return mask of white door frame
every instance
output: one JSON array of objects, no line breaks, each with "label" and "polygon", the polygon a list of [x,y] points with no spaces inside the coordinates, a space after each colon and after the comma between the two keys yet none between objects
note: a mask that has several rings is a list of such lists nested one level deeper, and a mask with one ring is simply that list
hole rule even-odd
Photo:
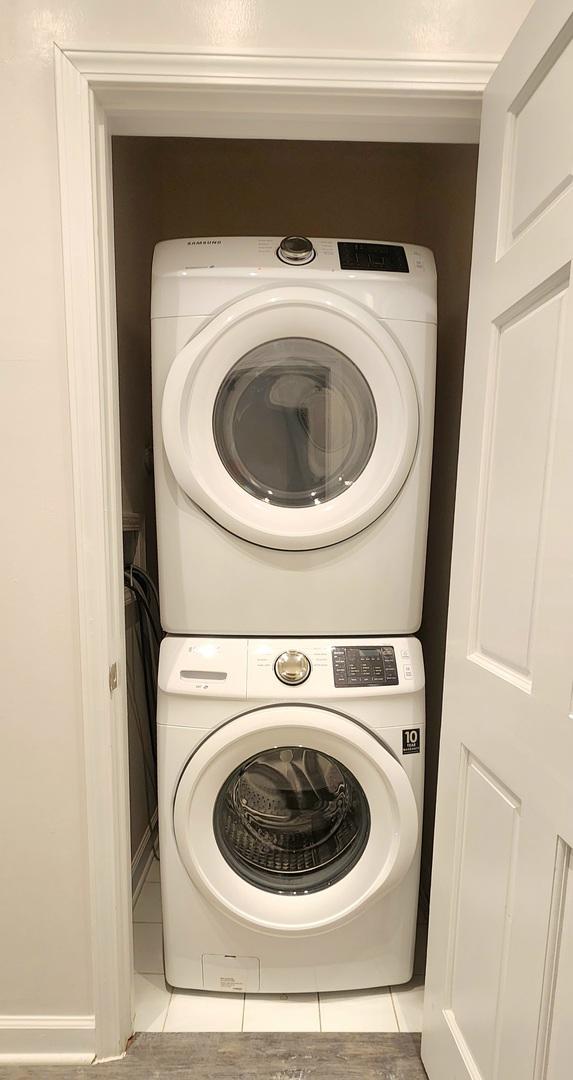
[{"label": "white door frame", "polygon": [[55,63],[67,349],[79,609],[83,736],[85,763],[96,1052],[97,1059],[121,1055],[132,1032],[131,1001],[132,953],[128,766],[123,597],[121,488],[111,169],[111,134],[320,139],[374,141],[478,142],[482,92],[496,65],[491,61],[388,60],[349,55],[196,51],[188,54],[66,50],[55,45]]}]

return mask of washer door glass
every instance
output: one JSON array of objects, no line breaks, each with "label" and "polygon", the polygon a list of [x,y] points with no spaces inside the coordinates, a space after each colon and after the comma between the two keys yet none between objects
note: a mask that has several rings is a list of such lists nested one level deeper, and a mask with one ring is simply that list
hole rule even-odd
[{"label": "washer door glass", "polygon": [[356,864],[365,849],[370,830],[370,815],[364,791],[354,776],[336,759],[322,752],[299,746],[284,746],[267,750],[249,759],[234,770],[220,790],[215,803],[213,821],[216,841],[227,863],[245,880],[258,887],[274,893],[306,894],[326,888],[343,878]]},{"label": "washer door glass", "polygon": [[266,503],[286,507],[316,506],[346,491],[360,475],[369,461],[376,440],[377,428],[376,406],[368,383],[356,365],[344,354],[332,346],[316,340],[292,337],[266,342],[251,350],[232,367],[223,382],[216,399],[213,418],[214,435],[218,453],[229,474],[247,492]]}]

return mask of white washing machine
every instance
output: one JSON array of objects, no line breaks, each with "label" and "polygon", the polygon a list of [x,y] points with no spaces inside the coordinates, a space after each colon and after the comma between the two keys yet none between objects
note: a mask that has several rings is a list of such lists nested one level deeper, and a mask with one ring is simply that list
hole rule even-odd
[{"label": "white washing machine", "polygon": [[416,639],[233,639],[167,638],[162,642],[159,678],[158,739],[161,872],[166,979],[174,987],[243,992],[304,992],[346,990],[406,982],[412,975],[418,891],[422,814],[424,745],[424,678],[421,648]]},{"label": "white washing machine", "polygon": [[417,631],[421,617],[432,443],[436,329],[436,274],[430,251],[407,245],[329,239],[215,238],[164,241],[154,251],[152,293],[153,408],[160,592],[163,627],[169,632],[248,635],[399,634]]}]

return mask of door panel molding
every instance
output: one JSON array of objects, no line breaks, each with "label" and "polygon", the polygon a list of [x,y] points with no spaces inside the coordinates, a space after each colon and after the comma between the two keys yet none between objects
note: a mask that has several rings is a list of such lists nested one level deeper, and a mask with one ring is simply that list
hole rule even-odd
[{"label": "door panel molding", "polygon": [[[563,66],[567,61],[572,62],[573,16],[568,21],[550,45],[535,69],[526,79],[524,84],[517,93],[508,110],[504,140],[504,166],[502,174],[502,195],[500,211],[500,230],[498,242],[498,257],[510,248],[526,232],[533,227],[542,215],[554,205],[558,198],[566,192],[573,180],[573,173],[570,166],[571,148],[564,139],[564,157],[560,163],[562,167],[544,192],[538,190],[536,199],[530,199],[528,210],[522,208],[516,219],[515,188],[518,179],[520,148],[520,120],[523,127],[525,111],[542,88],[547,75],[551,73],[553,65]],[[546,103],[546,121],[550,124],[554,106],[567,106],[567,95],[554,95],[557,99]],[[548,164],[540,154],[537,171]],[[526,157],[531,158],[531,146]],[[539,174],[536,178],[539,186]],[[568,50],[568,57],[563,56]]]},{"label": "door panel molding", "polygon": [[564,921],[567,901],[571,904],[571,894],[573,871],[572,848],[559,836],[556,844],[553,885],[546,947],[545,962],[533,1080],[546,1080],[550,1076],[549,1065],[551,1046],[552,1025],[557,991],[557,983],[563,938]]},{"label": "door panel molding", "polygon": [[[529,694],[532,686],[531,657],[532,633],[538,599],[539,566],[543,539],[543,515],[546,501],[555,419],[556,395],[563,356],[563,323],[569,267],[557,272],[494,322],[494,353],[484,415],[484,482],[478,501],[476,534],[478,538],[474,571],[469,655],[476,661]],[[513,409],[517,394],[521,394],[521,411],[528,437],[517,456],[512,445],[512,432],[506,424],[505,410]],[[501,614],[496,609],[501,589],[507,590],[508,599]],[[528,552],[520,535],[526,516],[529,537]],[[494,458],[502,465],[495,475]],[[539,364],[539,354],[544,355],[543,371]],[[522,557],[519,563],[515,553],[521,547]],[[552,375],[548,382],[545,375],[550,367]]]},{"label": "door panel molding", "polygon": [[[521,800],[481,761],[467,747],[462,746],[458,793],[457,835],[452,873],[452,897],[447,952],[444,1003],[444,1016],[464,1060],[470,1064],[477,1077],[495,1075],[494,1063],[497,1056],[499,1036],[498,1025],[494,1023],[488,1060],[489,1068],[480,1068],[478,1062],[482,1057],[471,1044],[470,1034],[466,1033],[456,1005],[456,970],[458,955],[465,950],[467,954],[465,964],[469,962],[478,979],[480,964],[484,967],[483,957],[495,927],[478,925],[479,912],[469,913],[471,925],[465,927],[465,944],[461,919],[465,907],[467,916],[467,894],[463,904],[464,879],[467,875],[464,858],[468,848],[475,856],[475,845],[488,847],[490,872],[494,872],[495,845],[504,845],[497,852],[504,861],[498,867],[498,930],[501,937],[501,962],[497,971],[491,970],[490,998],[494,1014],[499,1018],[501,1014],[497,1006],[504,992],[516,862],[519,839]],[[495,842],[490,841],[492,820],[487,821],[489,804],[489,818],[498,813]],[[465,883],[465,891],[477,897],[480,893],[470,881]],[[490,895],[486,912],[490,917],[495,915]],[[472,956],[471,939],[475,937],[476,956]],[[471,1008],[466,1013],[466,1021],[470,1018]]]}]

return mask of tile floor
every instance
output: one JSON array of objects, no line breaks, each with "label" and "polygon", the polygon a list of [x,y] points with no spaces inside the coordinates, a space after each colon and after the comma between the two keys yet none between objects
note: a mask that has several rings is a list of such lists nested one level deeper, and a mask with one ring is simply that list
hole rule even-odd
[{"label": "tile floor", "polygon": [[164,982],[162,949],[161,900],[158,862],[154,859],[134,907],[135,996],[135,1031],[156,1032],[420,1032],[423,998],[423,978],[419,974],[406,986],[363,991],[292,995],[250,995],[210,993],[202,991],[171,991]]}]

